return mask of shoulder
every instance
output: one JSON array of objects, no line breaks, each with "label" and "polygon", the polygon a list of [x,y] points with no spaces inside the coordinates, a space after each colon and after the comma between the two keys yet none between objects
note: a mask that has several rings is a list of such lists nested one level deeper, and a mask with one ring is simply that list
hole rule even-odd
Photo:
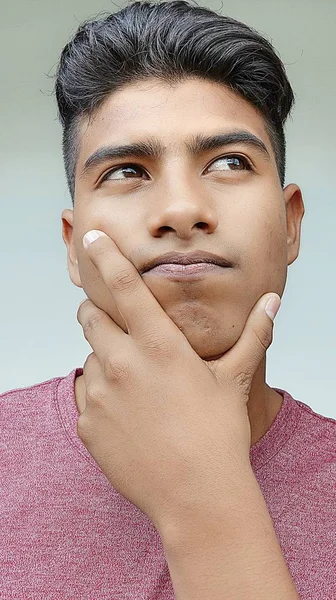
[{"label": "shoulder", "polygon": [[5,405],[12,402],[19,402],[27,398],[38,397],[42,394],[43,395],[57,387],[58,383],[64,378],[62,377],[56,377],[51,379],[29,386],[18,388],[11,389],[0,394],[0,405]]}]

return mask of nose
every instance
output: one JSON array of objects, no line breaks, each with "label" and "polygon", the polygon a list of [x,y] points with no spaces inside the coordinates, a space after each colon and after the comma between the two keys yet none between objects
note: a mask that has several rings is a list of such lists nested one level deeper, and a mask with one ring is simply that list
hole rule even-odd
[{"label": "nose", "polygon": [[193,196],[180,193],[172,200],[160,201],[153,204],[153,211],[148,220],[148,230],[153,237],[161,237],[168,232],[174,232],[177,237],[181,239],[189,239],[195,235],[195,231],[201,230],[208,234],[213,233],[216,229],[218,225],[218,217],[213,207],[203,198]]}]

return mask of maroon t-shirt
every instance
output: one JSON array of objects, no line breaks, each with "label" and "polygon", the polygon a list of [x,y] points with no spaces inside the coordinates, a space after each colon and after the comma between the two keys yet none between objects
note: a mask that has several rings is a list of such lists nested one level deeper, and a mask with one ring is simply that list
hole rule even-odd
[{"label": "maroon t-shirt", "polygon": [[[0,396],[0,492],[1,496],[0,557],[0,600],[174,600],[174,593],[160,537],[151,520],[112,487],[79,438],[76,430],[78,414],[74,390],[75,377],[83,373],[79,367],[68,374],[27,388],[8,391]],[[302,600],[336,600],[336,421],[318,414],[301,401],[295,400],[286,391],[275,388],[283,397],[283,404],[270,429],[250,450],[251,465],[266,501],[285,559]]]}]

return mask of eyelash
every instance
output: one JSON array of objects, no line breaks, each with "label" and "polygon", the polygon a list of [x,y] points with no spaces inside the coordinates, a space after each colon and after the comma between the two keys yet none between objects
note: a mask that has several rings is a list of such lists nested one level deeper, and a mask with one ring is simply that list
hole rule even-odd
[{"label": "eyelash", "polygon": [[[220,160],[234,158],[239,159],[244,165],[245,169],[237,169],[237,171],[245,170],[248,171],[253,171],[251,164],[247,158],[240,155],[236,155],[232,154],[233,155],[226,155],[219,157],[213,161],[207,168],[212,167],[210,166]],[[134,163],[125,163],[125,164],[117,166],[110,170],[101,178],[100,183],[104,182],[108,177],[108,176],[117,171],[126,168],[133,167],[137,167],[135,168],[144,171],[142,172],[147,172],[141,166]],[[119,179],[115,181],[120,181]],[[235,171],[235,169],[232,170]]]}]

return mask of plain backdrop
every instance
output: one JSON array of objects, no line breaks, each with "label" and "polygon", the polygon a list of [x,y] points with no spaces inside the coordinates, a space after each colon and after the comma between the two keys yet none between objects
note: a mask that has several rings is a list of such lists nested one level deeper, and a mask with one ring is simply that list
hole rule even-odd
[{"label": "plain backdrop", "polygon": [[[53,88],[56,63],[63,47],[81,22],[106,10],[115,11],[125,5],[101,0],[1,0],[0,70],[1,166],[1,235],[0,239],[1,301],[0,392],[26,386],[69,373],[73,368],[82,366],[91,350],[76,319],[78,304],[86,295],[71,283],[66,265],[66,252],[61,233],[61,211],[71,205],[62,164],[61,147],[61,128],[58,122]],[[287,125],[288,160],[286,183],[295,182],[302,187],[306,207],[300,256],[289,268],[287,285],[280,311],[276,319],[273,345],[268,352],[268,384],[285,389],[323,415],[336,418],[334,382],[335,362],[335,255],[336,209],[335,186],[336,153],[334,141],[336,132],[335,103],[336,88],[335,65],[335,42],[336,2],[331,0],[236,0],[233,2],[205,2],[209,7],[243,21],[257,29],[272,41],[283,60],[296,95],[296,107]]]}]

